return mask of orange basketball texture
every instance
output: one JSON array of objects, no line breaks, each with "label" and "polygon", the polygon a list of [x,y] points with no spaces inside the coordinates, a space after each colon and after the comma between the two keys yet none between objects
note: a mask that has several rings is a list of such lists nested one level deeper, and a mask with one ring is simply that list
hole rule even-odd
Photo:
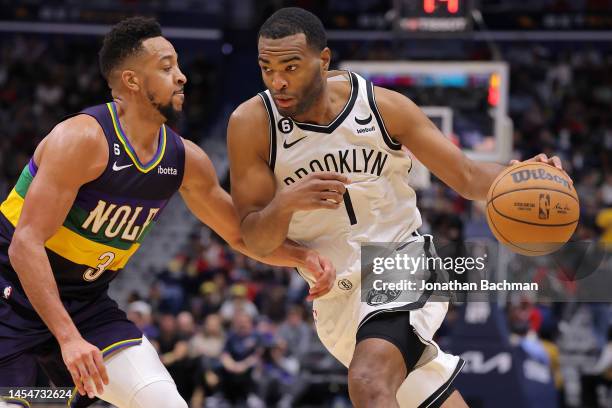
[{"label": "orange basketball texture", "polygon": [[487,221],[493,233],[498,240],[515,252],[530,256],[544,255],[555,251],[569,240],[576,228],[579,218],[579,202],[577,194],[568,176],[562,171],[550,165],[542,163],[531,162],[529,163],[519,163],[504,170],[493,182],[487,196]]}]

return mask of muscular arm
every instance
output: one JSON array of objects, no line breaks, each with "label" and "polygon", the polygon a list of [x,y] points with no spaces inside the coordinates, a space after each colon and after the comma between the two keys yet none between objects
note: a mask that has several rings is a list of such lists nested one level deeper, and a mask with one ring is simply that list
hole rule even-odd
[{"label": "muscular arm", "polygon": [[268,253],[279,246],[287,237],[289,225],[293,212],[286,206],[280,205],[279,199],[275,200],[276,182],[273,174],[267,162],[269,147],[269,130],[268,117],[262,104],[257,96],[243,104],[231,115],[228,126],[228,151],[231,169],[231,176],[232,196],[241,221],[241,230],[245,241],[248,246],[260,254]]},{"label": "muscular arm", "polygon": [[103,170],[108,157],[108,149],[101,129],[95,120],[89,116],[79,115],[57,125],[39,146],[34,157],[39,168],[28,190],[20,218],[9,249],[10,261],[18,276],[28,298],[36,311],[60,344],[81,336],[61,302],[58,289],[45,249],[44,244],[58,229],[63,223],[81,185],[96,178]]},{"label": "muscular arm", "polygon": [[236,250],[246,255],[265,263],[280,266],[304,266],[310,251],[289,241],[281,242],[278,249],[263,257],[248,249],[241,236],[239,219],[230,196],[219,184],[215,170],[208,156],[197,146],[189,141],[185,141],[186,157],[185,174],[183,183],[180,192],[187,206],[196,217],[211,228],[232,246]]},{"label": "muscular arm", "polygon": [[346,190],[344,184],[349,182],[346,176],[331,172],[311,173],[286,188],[276,191],[276,181],[274,175],[267,162],[269,147],[269,131],[268,116],[259,97],[255,97],[244,103],[236,109],[230,118],[228,129],[228,149],[231,171],[232,196],[240,221],[240,229],[245,242],[250,249],[262,256],[270,253],[284,243],[287,236],[290,222],[294,212],[321,209],[337,209]]},{"label": "muscular arm", "polygon": [[378,87],[375,90],[375,97],[386,127],[392,138],[408,148],[428,169],[450,187],[467,199],[476,200],[485,200],[490,186],[495,178],[505,166],[495,163],[477,162],[469,159],[461,150],[448,140],[413,102],[399,93]]}]

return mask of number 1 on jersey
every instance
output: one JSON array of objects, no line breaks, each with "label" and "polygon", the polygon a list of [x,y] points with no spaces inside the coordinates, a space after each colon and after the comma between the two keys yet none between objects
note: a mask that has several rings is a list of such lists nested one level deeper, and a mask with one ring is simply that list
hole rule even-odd
[{"label": "number 1 on jersey", "polygon": [[356,216],[354,210],[351,199],[349,193],[348,188],[347,188],[343,196],[343,198],[345,206],[350,222],[351,225],[355,225],[357,222]]}]

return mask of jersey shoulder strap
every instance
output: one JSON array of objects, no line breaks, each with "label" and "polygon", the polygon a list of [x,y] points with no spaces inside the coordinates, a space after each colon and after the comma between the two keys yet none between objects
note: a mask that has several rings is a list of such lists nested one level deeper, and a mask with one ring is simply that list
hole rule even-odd
[{"label": "jersey shoulder strap", "polygon": [[272,171],[274,171],[276,156],[277,142],[276,125],[275,127],[276,108],[272,101],[270,93],[268,90],[258,93],[261,98],[263,102],[267,112],[269,120],[269,153],[268,164]]}]

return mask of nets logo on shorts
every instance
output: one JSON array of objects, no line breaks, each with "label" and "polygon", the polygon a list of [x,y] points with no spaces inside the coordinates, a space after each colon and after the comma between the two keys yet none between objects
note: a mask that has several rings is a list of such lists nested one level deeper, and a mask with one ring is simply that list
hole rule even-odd
[{"label": "nets logo on shorts", "polygon": [[351,281],[345,278],[338,281],[338,287],[341,289],[345,290],[349,291],[348,290],[352,289],[353,285]]},{"label": "nets logo on shorts", "polygon": [[398,298],[403,291],[397,290],[377,290],[373,288],[368,291],[366,300],[367,304],[371,306],[376,306],[392,302]]}]

